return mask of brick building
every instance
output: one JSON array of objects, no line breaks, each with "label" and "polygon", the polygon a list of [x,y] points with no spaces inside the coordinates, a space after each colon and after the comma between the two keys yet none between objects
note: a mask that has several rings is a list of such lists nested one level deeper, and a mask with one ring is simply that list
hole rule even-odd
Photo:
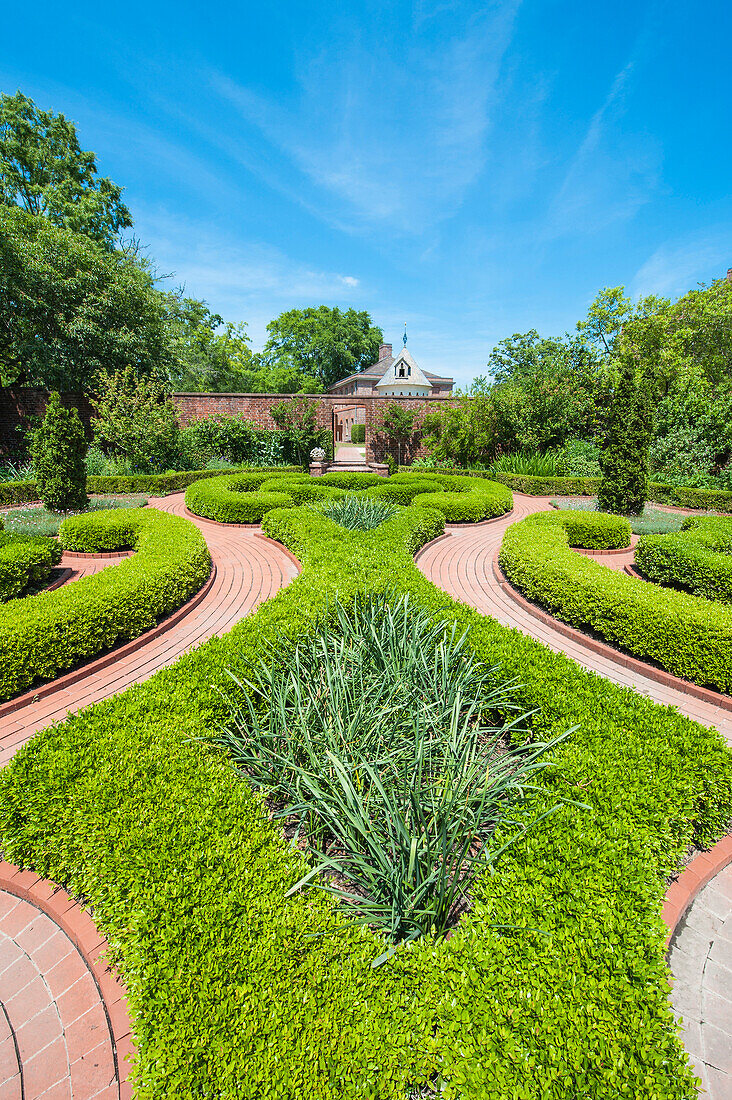
[{"label": "brick building", "polygon": [[336,396],[353,396],[358,398],[370,396],[448,397],[452,395],[453,379],[435,375],[421,369],[407,348],[405,334],[403,350],[394,356],[391,344],[380,344],[378,361],[364,370],[340,380],[328,387],[327,393]]}]

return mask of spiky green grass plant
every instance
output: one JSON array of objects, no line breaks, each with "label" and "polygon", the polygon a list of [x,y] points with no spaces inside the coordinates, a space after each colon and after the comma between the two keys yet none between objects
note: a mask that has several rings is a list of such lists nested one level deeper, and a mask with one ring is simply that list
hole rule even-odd
[{"label": "spiky green grass plant", "polygon": [[350,493],[341,499],[313,506],[318,511],[342,527],[353,530],[373,530],[392,517],[397,512],[397,506],[384,500],[372,499],[354,493]]},{"label": "spiky green grass plant", "polygon": [[407,600],[371,595],[347,607],[337,602],[312,634],[268,652],[227,695],[230,717],[217,734],[239,770],[265,795],[275,815],[287,820],[296,837],[307,841],[315,866],[290,892],[312,885],[338,898],[356,919],[382,931],[389,945],[373,964],[383,962],[400,942],[444,933],[464,910],[475,879],[521,834],[511,819],[511,806],[522,799],[533,773],[547,766],[546,744],[511,743],[524,720],[513,701],[514,683],[501,682],[496,670],[483,665],[468,651],[465,635],[437,623]]}]

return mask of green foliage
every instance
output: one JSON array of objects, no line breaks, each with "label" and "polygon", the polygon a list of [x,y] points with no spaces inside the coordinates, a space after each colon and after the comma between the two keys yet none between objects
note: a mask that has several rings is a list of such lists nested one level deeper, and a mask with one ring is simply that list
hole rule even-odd
[{"label": "green foliage", "polygon": [[240,415],[229,416],[214,415],[192,421],[180,430],[180,450],[185,462],[193,469],[201,468],[214,457],[221,457],[235,465],[255,465],[272,466],[284,463],[284,442],[281,432],[259,429]]},{"label": "green foliage", "polygon": [[[509,737],[521,719],[495,725],[495,713],[512,709],[512,688],[500,682],[496,669],[484,668],[467,647],[467,635],[451,631],[403,598],[386,594],[344,604],[337,600],[328,619],[296,642],[270,646],[242,680],[231,676],[239,690],[227,694],[230,716],[218,737],[243,775],[265,794],[276,818],[284,818],[306,842],[317,866],[287,893],[312,885],[344,902],[344,913],[383,933],[389,945],[407,943],[422,936],[442,936],[468,907],[467,892],[521,833],[514,830],[510,841],[495,843],[495,832],[523,796],[530,776],[547,765],[544,746],[509,745]],[[374,967],[394,955],[392,946],[372,963]]]},{"label": "green foliage", "polygon": [[138,376],[165,373],[169,355],[161,297],[149,272],[129,253],[117,250],[108,253],[84,236],[53,225],[45,218],[32,216],[17,208],[0,206],[0,379],[4,385],[15,383],[76,391],[91,389],[101,371],[116,372],[131,364]]},{"label": "green foliage", "polygon": [[639,515],[648,499],[648,452],[652,434],[653,417],[650,396],[650,381],[646,376],[637,377],[637,357],[629,352],[622,355],[620,361],[620,378],[612,400],[603,448],[599,461],[602,474],[598,491],[598,503],[602,511],[626,515]]},{"label": "green foliage", "polygon": [[341,527],[352,530],[358,530],[369,531],[379,526],[394,515],[397,509],[395,505],[383,500],[375,500],[363,495],[359,496],[349,492],[344,498],[330,501],[318,507],[321,513]]},{"label": "green foliage", "polygon": [[53,567],[60,561],[61,549],[55,541],[2,530],[2,520],[0,520],[0,604],[22,595],[26,589],[42,586],[47,580]]},{"label": "green foliage", "polygon": [[67,518],[60,527],[60,545],[66,549],[95,553],[133,547],[137,552],[125,561],[49,593],[43,593],[0,607],[0,698],[6,699],[28,688],[41,679],[49,679],[120,642],[134,638],[155,625],[157,619],[177,608],[199,589],[210,572],[210,557],[203,537],[189,521],[150,509],[100,511]]},{"label": "green foliage", "polygon": [[506,531],[500,553],[500,564],[510,581],[527,597],[571,625],[591,631],[644,661],[653,661],[676,676],[729,693],[732,688],[732,608],[682,592],[661,591],[656,585],[606,568],[590,558],[573,552],[568,546],[568,525],[575,527],[581,515],[586,523],[605,524],[600,514],[565,512],[535,514],[512,526]]},{"label": "green foliage", "polygon": [[401,463],[403,446],[408,449],[413,437],[415,430],[416,411],[408,408],[399,403],[394,403],[387,406],[376,429],[374,442],[376,451],[381,459],[388,453],[394,459],[393,450],[396,450],[396,459],[397,465]]},{"label": "green foliage", "polygon": [[30,433],[30,451],[39,498],[50,511],[64,512],[85,507],[88,503],[85,458],[87,446],[84,430],[76,409],[63,407],[58,392],[51,392],[42,424]]},{"label": "green foliage", "polygon": [[556,459],[557,467],[555,473],[561,476],[578,477],[600,477],[601,471],[599,463],[600,449],[595,443],[580,439],[569,439],[557,454]]},{"label": "green foliage", "polygon": [[269,336],[262,354],[263,366],[294,371],[304,378],[316,379],[324,388],[351,374],[359,372],[376,361],[383,334],[373,323],[369,313],[350,308],[344,311],[323,305],[286,311],[269,323],[267,329]]},{"label": "green foliage", "polygon": [[617,549],[629,547],[631,536],[631,525],[627,518],[600,512],[567,511],[561,510],[560,514],[570,547],[601,550],[608,549]]},{"label": "green foliage", "polygon": [[351,442],[355,444],[365,444],[365,439],[366,428],[365,424],[354,424],[351,428]]},{"label": "green foliage", "polygon": [[[222,638],[214,638],[150,679],[39,734],[0,772],[0,840],[4,857],[58,881],[88,903],[126,978],[138,1050],[137,1100],[215,1092],[224,1100],[253,1100],[265,1095],[305,1100],[402,1100],[432,1080],[447,1100],[564,1099],[571,1096],[691,1100],[697,1093],[669,1005],[661,903],[668,875],[679,867],[690,845],[706,845],[725,832],[732,808],[732,765],[720,735],[588,672],[569,659],[447,597],[421,577],[410,556],[442,529],[439,514],[411,507],[372,532],[347,532],[304,508],[271,512],[263,521],[268,536],[281,539],[303,562],[302,576]],[[472,655],[516,684],[514,703],[531,714],[532,738],[545,741],[577,727],[555,754],[556,769],[537,775],[537,790],[518,818],[530,826],[561,798],[580,799],[587,808],[567,806],[528,831],[476,887],[473,907],[444,944],[416,942],[374,971],[370,965],[378,948],[373,934],[350,923],[321,895],[284,896],[310,868],[222,755],[204,742],[223,717],[227,667],[240,679],[270,646],[306,636],[338,597],[347,606],[361,593],[389,591],[396,586],[450,629],[454,623]]]},{"label": "green foliage", "polygon": [[129,462],[132,473],[156,473],[170,469],[175,462],[179,448],[179,428],[176,408],[163,384],[153,378],[138,378],[131,366],[115,374],[101,373],[93,401],[95,414],[92,421],[95,441],[105,453],[124,458]]},{"label": "green foliage", "polygon": [[732,517],[692,517],[685,520],[680,532],[641,537],[636,548],[635,564],[645,577],[660,584],[676,586],[708,599],[732,603]]},{"label": "green foliage", "polygon": [[74,125],[61,114],[39,110],[33,101],[19,91],[13,96],[0,94],[0,204],[20,207],[31,215],[47,218],[53,225],[86,235],[107,249],[112,249],[120,230],[132,226],[131,214],[121,200],[122,189],[107,179],[98,176],[95,154],[81,150]]},{"label": "green foliage", "polygon": [[548,452],[544,454],[525,452],[519,452],[509,455],[501,455],[491,463],[490,472],[493,475],[505,473],[527,475],[541,477],[553,477],[559,472],[557,458],[554,453]]},{"label": "green foliage", "polygon": [[283,444],[283,454],[286,461],[306,467],[309,463],[310,451],[316,447],[321,447],[332,457],[332,434],[328,429],[317,429],[317,413],[321,403],[302,397],[294,397],[270,407],[270,415],[280,430]]}]

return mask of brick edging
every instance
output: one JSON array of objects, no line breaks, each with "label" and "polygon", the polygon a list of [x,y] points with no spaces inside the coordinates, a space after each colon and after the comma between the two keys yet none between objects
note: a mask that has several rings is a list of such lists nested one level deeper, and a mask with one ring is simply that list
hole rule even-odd
[{"label": "brick edging", "polygon": [[68,550],[64,549],[63,552],[67,557],[84,560],[97,559],[124,558],[128,558],[133,556],[136,551],[130,550],[123,550],[104,552],[85,552]]},{"label": "brick edging", "polygon": [[680,678],[664,670],[660,669],[594,638],[552,616],[537,605],[530,602],[512,585],[501,569],[498,560],[501,547],[497,547],[492,564],[494,577],[506,595],[531,616],[535,618],[588,649],[622,667],[628,668],[658,683],[699,699],[728,711],[732,711],[732,696],[709,689]]},{"label": "brick edging", "polygon": [[625,547],[610,549],[598,549],[594,548],[570,547],[574,551],[585,555],[594,556],[602,556],[620,554],[626,554],[634,549],[634,545],[631,544]]},{"label": "brick edging", "polygon": [[77,668],[35,688],[30,689],[21,695],[0,704],[0,718],[12,713],[31,703],[66,689],[75,683],[92,675],[111,664],[135,652],[174,626],[203,600],[210,590],[216,579],[216,566],[213,562],[207,582],[187,601],[146,632],[124,644],[113,648],[106,653],[90,660]]},{"label": "brick edging", "polygon": [[448,531],[425,543],[416,553],[413,559],[415,563],[417,563],[422,554],[426,552],[428,549],[445,540],[452,537],[450,532]]},{"label": "brick edging", "polygon": [[670,884],[665,894],[662,912],[662,917],[668,928],[666,944],[668,946],[681,920],[700,891],[722,870],[732,862],[732,833],[723,838],[708,852],[697,854],[683,870],[678,879]]},{"label": "brick edging", "polygon": [[108,964],[100,961],[100,955],[108,950],[109,944],[100,934],[90,914],[59,885],[30,871],[0,860],[0,889],[30,903],[42,912],[68,936],[82,957],[93,978],[105,1012],[112,1042],[112,1050],[119,1089],[120,1100],[132,1100],[132,1087],[128,1079],[130,1066],[128,1060],[136,1052],[127,1005],[127,990],[121,979]]}]

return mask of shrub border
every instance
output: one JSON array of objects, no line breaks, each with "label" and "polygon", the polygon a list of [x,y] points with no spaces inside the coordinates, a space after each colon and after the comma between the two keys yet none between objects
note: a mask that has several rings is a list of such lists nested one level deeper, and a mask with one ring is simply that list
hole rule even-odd
[{"label": "shrub border", "polygon": [[[187,601],[147,631],[120,646],[117,646],[60,676],[39,685],[0,704],[0,719],[31,703],[63,690],[77,682],[138,650],[144,645],[166,632],[197,606],[208,593],[216,579],[217,570],[214,562],[205,584]],[[117,556],[106,554],[84,554],[86,558]]]},{"label": "shrub border", "polygon": [[517,605],[537,619],[572,640],[580,643],[593,652],[610,659],[617,664],[642,674],[665,686],[672,687],[684,693],[732,712],[732,696],[712,690],[675,676],[665,670],[645,662],[594,638],[555,618],[538,605],[530,602],[513,586],[504,573],[499,563],[500,545],[496,549],[492,562],[493,574],[501,588]]},{"label": "shrub border", "polygon": [[[92,977],[103,1006],[112,1042],[112,1053],[119,1089],[120,1100],[131,1100],[133,1092],[129,1076],[132,1067],[130,1061],[136,1052],[127,1005],[127,989],[119,974],[106,963],[100,961],[100,956],[110,948],[108,942],[99,932],[89,912],[57,883],[5,861],[0,861],[0,889],[29,903],[42,912],[67,935],[83,959]],[[120,1070],[127,1069],[124,1082]]]}]

